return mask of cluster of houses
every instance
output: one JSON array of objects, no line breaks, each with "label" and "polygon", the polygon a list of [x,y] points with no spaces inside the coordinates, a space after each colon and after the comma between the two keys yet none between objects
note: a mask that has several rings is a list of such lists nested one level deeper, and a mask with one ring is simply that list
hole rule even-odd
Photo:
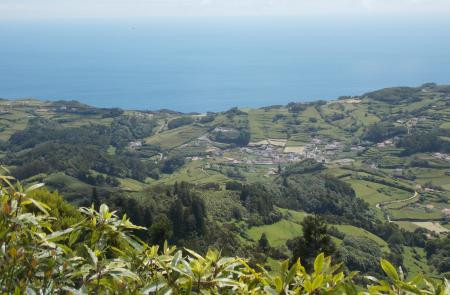
[{"label": "cluster of houses", "polygon": [[265,144],[260,146],[244,147],[240,148],[240,152],[248,156],[244,156],[242,159],[243,162],[249,164],[268,164],[266,165],[287,163],[299,161],[303,159],[302,155],[298,153],[284,153],[284,147],[277,145]]},{"label": "cluster of houses", "polygon": [[0,115],[5,115],[10,113],[8,110],[2,107],[0,107]]},{"label": "cluster of houses", "polygon": [[[250,143],[248,146],[235,149],[222,149],[214,146],[214,144],[206,134],[182,146],[183,147],[191,146],[196,147],[205,147],[208,154],[206,157],[189,157],[185,159],[194,161],[204,159],[219,159],[225,162],[236,164],[263,165],[273,165],[297,162],[307,158],[314,159],[319,162],[327,163],[336,160],[336,156],[338,152],[343,150],[344,144],[338,141],[326,142],[318,138],[313,138],[310,143],[303,146],[286,146],[287,140],[283,139],[268,139]],[[344,159],[338,163],[347,164],[353,161],[349,159]],[[365,148],[357,146],[353,148],[358,151]],[[228,129],[220,129],[215,129],[226,133]],[[129,144],[137,147],[137,143],[133,142]],[[275,171],[270,172],[275,174]]]},{"label": "cluster of houses", "polygon": [[441,211],[443,215],[443,216],[446,221],[450,221],[450,208],[445,208]]},{"label": "cluster of houses", "polygon": [[286,140],[276,139],[269,139],[254,143],[249,144],[248,146],[239,148],[240,155],[238,160],[227,156],[223,159],[228,162],[235,163],[240,163],[262,165],[270,165],[297,162],[308,158],[312,158],[319,162],[329,162],[335,157],[338,152],[342,150],[344,146],[341,142],[335,141],[328,143],[323,143],[321,139],[315,138],[310,143],[304,146],[286,146]]},{"label": "cluster of houses", "polygon": [[450,163],[450,155],[448,154],[442,153],[436,152],[438,153],[434,153],[433,156],[438,159],[446,161],[449,161]]},{"label": "cluster of houses", "polygon": [[379,148],[383,148],[391,146],[395,145],[394,144],[394,140],[392,139],[388,139],[384,141],[377,144],[378,149]]}]

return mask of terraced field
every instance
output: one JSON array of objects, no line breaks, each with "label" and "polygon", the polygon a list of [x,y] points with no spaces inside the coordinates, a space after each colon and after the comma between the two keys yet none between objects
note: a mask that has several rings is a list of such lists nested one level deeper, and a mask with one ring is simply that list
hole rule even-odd
[{"label": "terraced field", "polygon": [[[271,245],[289,254],[285,246],[286,241],[302,234],[301,222],[313,208],[319,208],[344,236],[366,237],[386,253],[396,251],[386,243],[393,243],[373,226],[362,225],[339,204],[348,196],[368,215],[363,217],[376,225],[398,226],[406,231],[391,239],[401,242],[419,228],[425,228],[440,236],[446,235],[450,227],[445,221],[450,197],[450,150],[445,142],[450,142],[450,110],[448,100],[449,89],[436,86],[422,86],[414,89],[386,89],[355,97],[323,102],[301,103],[255,109],[232,109],[222,112],[203,114],[185,114],[169,111],[126,111],[114,109],[98,109],[75,102],[46,102],[34,100],[10,101],[0,100],[0,159],[26,183],[45,182],[49,188],[57,190],[75,204],[90,202],[94,189],[105,200],[112,194],[138,199],[141,205],[155,208],[153,219],[163,215],[170,217],[170,209],[175,197],[175,183],[187,182],[203,201],[206,212],[204,217],[208,225],[218,223],[250,249],[265,232]],[[413,271],[426,269],[423,249],[402,243],[404,262]],[[270,202],[266,200],[246,203],[242,187],[261,184],[271,191]],[[320,175],[324,190],[321,195],[310,192],[315,183],[302,186],[299,194],[288,185],[289,172],[296,174],[295,183]],[[265,206],[281,206],[282,219],[264,220],[259,210]],[[336,244],[345,246],[346,241],[338,231],[332,239]],[[55,145],[68,152],[55,160]],[[321,203],[333,209],[331,213],[320,207]],[[169,124],[181,118],[186,120],[178,125]],[[354,199],[353,190],[366,204]],[[186,207],[182,215],[191,213],[192,209]],[[297,202],[283,198],[298,196]],[[268,257],[268,264],[274,265],[274,258]],[[24,141],[24,134],[33,140]],[[71,158],[69,153],[80,153]],[[301,199],[308,194],[310,199]]]}]

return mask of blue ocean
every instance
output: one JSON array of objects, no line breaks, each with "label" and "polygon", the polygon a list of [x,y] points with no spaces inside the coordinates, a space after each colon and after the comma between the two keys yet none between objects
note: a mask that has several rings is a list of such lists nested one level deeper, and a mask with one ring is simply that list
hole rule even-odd
[{"label": "blue ocean", "polygon": [[450,20],[391,20],[363,19],[350,21],[335,19],[325,23],[312,20],[282,18],[232,19],[183,19],[93,21],[13,22],[0,21],[0,97],[7,98],[31,97],[50,100],[73,99],[99,107],[119,107],[131,109],[157,109],[166,108],[181,111],[222,111],[234,106],[245,107],[257,107],[299,101],[309,101],[319,99],[332,99],[342,95],[356,95],[375,89],[392,86],[415,86],[427,82],[450,84]]}]

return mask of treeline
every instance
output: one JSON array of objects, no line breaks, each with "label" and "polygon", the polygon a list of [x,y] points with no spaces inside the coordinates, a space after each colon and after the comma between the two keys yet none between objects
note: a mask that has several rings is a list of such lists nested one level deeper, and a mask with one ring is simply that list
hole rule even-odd
[{"label": "treeline", "polygon": [[78,127],[66,127],[53,120],[41,118],[34,118],[29,120],[28,125],[24,130],[13,133],[8,142],[11,150],[16,151],[28,148],[32,148],[37,145],[49,141],[77,145],[83,144],[86,145],[95,145],[101,147],[107,147],[111,145],[120,149],[126,147],[130,141],[146,137],[151,135],[156,124],[154,120],[141,117],[129,116],[121,116],[115,118],[110,125],[91,124]]},{"label": "treeline", "polygon": [[370,125],[365,132],[362,137],[362,139],[377,143],[397,136],[403,135],[407,133],[407,129],[402,126],[396,126],[391,123],[387,122],[383,122]]},{"label": "treeline", "polygon": [[102,118],[115,117],[122,115],[125,112],[119,108],[98,108],[87,105],[74,100],[68,101],[61,100],[59,101],[52,102],[53,110],[58,113],[66,113],[84,115],[98,115],[102,117]]},{"label": "treeline", "polygon": [[398,137],[395,143],[397,147],[403,148],[401,155],[406,156],[412,155],[416,153],[431,152],[450,152],[450,142],[442,139],[441,136],[448,136],[448,131],[436,129],[436,130],[425,131],[418,129],[412,129],[407,135],[407,129],[402,126],[395,126],[393,123],[385,122],[380,123],[372,124],[367,128],[362,136],[362,139],[377,143],[389,139],[396,137]]},{"label": "treeline", "polygon": [[183,182],[179,184],[175,182],[173,192],[176,198],[169,210],[169,214],[168,214],[173,226],[173,237],[176,241],[187,237],[190,235],[195,234],[201,236],[205,234],[206,224],[205,220],[207,216],[204,202],[196,193],[192,191],[189,184]]},{"label": "treeline", "polygon": [[212,140],[223,143],[231,144],[235,144],[237,146],[247,146],[250,141],[250,133],[248,129],[246,128],[243,128],[235,130],[220,131],[222,130],[212,132],[210,136]]},{"label": "treeline", "polygon": [[179,118],[173,119],[172,120],[168,122],[168,128],[170,129],[174,129],[182,126],[191,124],[195,121],[193,117],[189,116],[184,116]]},{"label": "treeline", "polygon": [[412,188],[408,186],[406,186],[400,183],[392,181],[389,181],[384,178],[381,178],[370,175],[369,176],[361,175],[357,175],[356,178],[358,179],[365,180],[371,182],[382,184],[391,187],[393,187],[413,193],[416,191]]},{"label": "treeline", "polygon": [[404,150],[401,154],[407,156],[417,153],[430,152],[439,152],[450,153],[450,142],[442,139],[441,140],[439,131],[424,132],[422,131],[415,131],[410,134],[402,138],[398,141],[397,146],[403,148]]},{"label": "treeline", "polygon": [[144,162],[136,156],[130,155],[110,155],[105,151],[93,145],[76,145],[53,142],[49,142],[38,145],[26,152],[9,154],[7,158],[4,159],[3,163],[9,165],[18,166],[11,171],[18,179],[24,179],[40,173],[48,173],[63,172],[71,176],[81,179],[90,179],[92,184],[99,185],[103,182],[101,177],[92,176],[91,170],[106,174],[112,177],[131,178],[142,181],[149,177],[159,178],[158,166],[153,162]]},{"label": "treeline", "polygon": [[259,183],[254,184],[247,184],[239,188],[240,192],[240,200],[243,206],[251,213],[257,213],[256,215],[252,215],[252,217],[249,221],[250,225],[271,224],[278,221],[282,218],[282,213],[274,209],[275,200],[274,200],[273,196],[275,192],[271,191],[268,187]]},{"label": "treeline", "polygon": [[323,164],[316,161],[312,159],[307,159],[297,163],[291,164],[285,167],[281,172],[282,176],[286,178],[287,177],[291,175],[309,173],[318,172],[326,168]]},{"label": "treeline", "polygon": [[425,246],[425,249],[427,257],[434,270],[448,277],[450,274],[450,238],[448,235],[441,238],[438,238],[428,241]]},{"label": "treeline", "polygon": [[420,101],[421,97],[421,88],[403,87],[395,87],[393,88],[387,88],[380,90],[375,91],[364,94],[363,97],[366,96],[374,100],[392,104],[411,103],[415,102]]},{"label": "treeline", "polygon": [[277,206],[298,210],[302,210],[312,213],[325,215],[329,215],[331,220],[345,222],[360,226],[367,221],[370,217],[368,204],[361,199],[357,198],[352,188],[344,182],[334,177],[320,174],[295,174],[289,176],[283,177],[275,182],[278,192],[275,196]]},{"label": "treeline", "polygon": [[[79,127],[66,127],[54,121],[40,118],[31,119],[25,130],[14,133],[3,147],[9,155],[3,159],[3,164],[17,166],[13,171],[14,175],[21,180],[40,173],[46,173],[63,172],[69,175],[80,179],[94,185],[108,184],[112,185],[117,184],[116,180],[92,174],[92,170],[105,174],[111,177],[130,178],[142,181],[148,177],[159,178],[159,167],[153,161],[142,161],[137,154],[127,150],[127,145],[131,141],[151,135],[156,124],[153,120],[142,117],[120,116],[115,118],[110,126],[93,124]],[[110,146],[115,147],[115,155],[109,154],[107,151]]]}]

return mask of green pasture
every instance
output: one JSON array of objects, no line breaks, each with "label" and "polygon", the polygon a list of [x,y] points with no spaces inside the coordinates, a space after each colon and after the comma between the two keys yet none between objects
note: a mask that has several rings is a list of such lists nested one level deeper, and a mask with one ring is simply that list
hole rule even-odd
[{"label": "green pasture", "polygon": [[191,125],[181,126],[181,127],[166,131],[155,135],[145,139],[146,144],[158,144],[164,149],[172,149],[197,138],[204,134],[207,130],[202,127]]},{"label": "green pasture", "polygon": [[251,137],[251,142],[261,141],[267,139],[286,139],[286,133],[284,132],[285,126],[283,122],[287,119],[281,119],[275,122],[274,121],[274,117],[280,114],[286,116],[286,118],[291,118],[291,115],[286,108],[276,108],[272,109],[257,109],[247,110],[248,116],[249,125]]}]

